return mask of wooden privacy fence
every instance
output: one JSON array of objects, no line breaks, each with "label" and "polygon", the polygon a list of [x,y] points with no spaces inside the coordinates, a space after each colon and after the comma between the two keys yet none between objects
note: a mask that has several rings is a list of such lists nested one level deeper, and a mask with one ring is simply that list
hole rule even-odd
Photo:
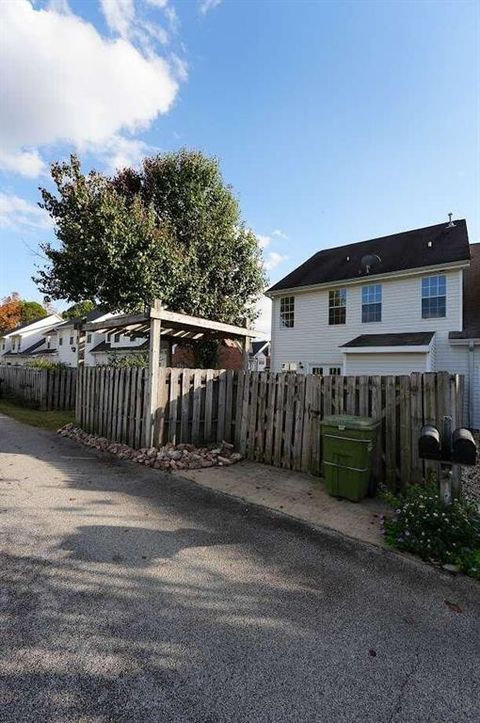
[{"label": "wooden privacy fence", "polygon": [[[246,372],[192,369],[159,369],[157,397],[151,404],[148,371],[143,369],[84,368],[80,373],[77,398],[76,417],[84,429],[133,446],[162,446],[165,442],[203,444],[224,440],[233,443],[247,458],[285,468],[319,474],[322,470],[321,421],[327,415],[345,413],[372,417],[380,422],[374,473],[394,490],[410,481],[421,480],[431,463],[424,463],[418,458],[417,443],[421,425],[428,423],[440,424],[443,415],[453,416],[454,427],[463,423],[463,377],[446,373],[415,373],[409,376],[307,376],[291,373]],[[153,426],[149,424],[149,409],[153,409]]]},{"label": "wooden privacy fence", "polygon": [[139,367],[124,368],[102,367],[84,367],[79,369],[75,413],[76,420],[83,429],[115,441],[120,441],[136,448],[150,444],[146,437],[146,416],[149,405],[147,394],[149,390],[147,369]]},{"label": "wooden privacy fence", "polygon": [[69,410],[75,408],[77,369],[40,370],[23,366],[0,366],[0,388],[22,399],[26,404],[46,410]]}]

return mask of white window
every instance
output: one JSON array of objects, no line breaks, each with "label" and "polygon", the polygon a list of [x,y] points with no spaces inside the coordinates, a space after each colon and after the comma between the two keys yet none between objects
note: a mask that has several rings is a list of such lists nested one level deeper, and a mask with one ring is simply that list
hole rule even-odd
[{"label": "white window", "polygon": [[295,362],[284,362],[286,363],[282,363],[282,371],[286,372],[288,371],[293,372],[297,371],[297,363]]},{"label": "white window", "polygon": [[346,299],[347,291],[344,287],[340,289],[332,290],[329,293],[329,325],[337,325],[346,323]]},{"label": "white window", "polygon": [[91,333],[88,333],[86,339],[87,343],[91,343],[92,337]]},{"label": "white window", "polygon": [[433,276],[422,278],[422,319],[437,318],[441,318],[446,316],[446,275]]},{"label": "white window", "polygon": [[74,336],[70,336],[69,340],[69,344],[72,345],[74,344]]},{"label": "white window", "polygon": [[341,375],[342,371],[341,367],[329,367],[329,375]]},{"label": "white window", "polygon": [[115,333],[114,338],[114,342],[116,343],[120,342],[121,334],[119,333]]},{"label": "white window", "polygon": [[312,365],[310,368],[310,373],[317,376],[323,376],[323,367],[321,366]]},{"label": "white window", "polygon": [[59,346],[62,346],[63,344],[63,336],[61,335],[60,334],[58,340]]},{"label": "white window", "polygon": [[362,323],[379,322],[382,320],[382,286],[379,284],[370,284],[362,287]]},{"label": "white window", "polygon": [[286,297],[280,297],[280,326],[290,328],[294,327],[295,298],[291,296]]}]

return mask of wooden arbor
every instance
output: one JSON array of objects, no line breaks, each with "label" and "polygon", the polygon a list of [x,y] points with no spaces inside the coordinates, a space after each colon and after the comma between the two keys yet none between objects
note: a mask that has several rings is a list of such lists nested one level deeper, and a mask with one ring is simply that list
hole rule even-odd
[{"label": "wooden arbor", "polygon": [[145,442],[151,445],[157,403],[160,362],[160,341],[162,336],[175,340],[226,339],[235,339],[241,342],[243,353],[243,364],[246,369],[251,338],[256,334],[251,330],[246,328],[171,311],[163,308],[160,300],[155,300],[151,308],[144,313],[120,315],[101,321],[86,323],[80,334],[79,347],[79,365],[84,363],[85,333],[94,331],[107,334],[120,333],[127,335],[145,336],[149,338],[148,408],[146,412]]}]

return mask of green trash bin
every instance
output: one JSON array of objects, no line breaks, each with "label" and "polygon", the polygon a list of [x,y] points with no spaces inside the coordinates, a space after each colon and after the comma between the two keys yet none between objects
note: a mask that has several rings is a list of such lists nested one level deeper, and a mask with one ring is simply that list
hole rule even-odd
[{"label": "green trash bin", "polygon": [[334,415],[324,418],[321,424],[323,448],[323,454],[324,476],[328,493],[333,496],[344,498],[354,501],[359,501],[368,494],[372,465],[373,453],[377,432],[378,422],[368,417],[361,417],[350,415]]}]

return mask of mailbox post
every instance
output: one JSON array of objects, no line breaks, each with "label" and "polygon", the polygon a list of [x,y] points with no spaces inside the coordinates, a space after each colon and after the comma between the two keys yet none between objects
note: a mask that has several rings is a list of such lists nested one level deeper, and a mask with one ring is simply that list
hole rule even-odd
[{"label": "mailbox post", "polygon": [[422,427],[418,443],[419,457],[440,462],[440,494],[446,504],[450,504],[452,499],[452,483],[453,475],[452,468],[458,465],[475,466],[477,459],[477,448],[473,436],[469,430],[464,428],[458,428],[452,431],[452,417],[443,417],[442,433],[433,425],[426,425]]}]

